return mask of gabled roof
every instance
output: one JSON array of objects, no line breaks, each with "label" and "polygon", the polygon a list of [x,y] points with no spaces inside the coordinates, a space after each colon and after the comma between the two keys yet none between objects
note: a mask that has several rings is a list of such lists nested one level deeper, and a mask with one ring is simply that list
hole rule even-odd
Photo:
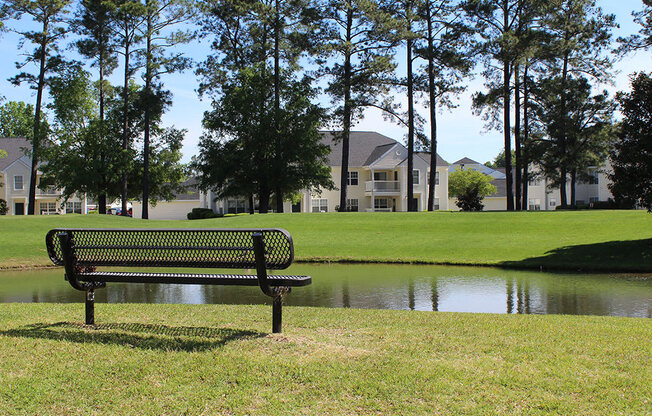
[{"label": "gabled roof", "polygon": [[451,164],[454,164],[452,165],[471,164],[475,164],[480,165],[482,164],[478,162],[471,159],[467,157],[465,157]]},{"label": "gabled roof", "polygon": [[[382,157],[394,146],[399,146],[404,149],[402,144],[386,136],[375,132],[363,131],[351,131],[349,138],[349,167],[358,167],[369,166]],[[336,135],[340,132],[322,131],[322,143],[327,145],[331,148],[331,152],[329,156],[329,166],[341,166],[342,152],[342,147],[341,140],[336,140]],[[414,155],[420,157],[429,164],[430,157],[428,152],[415,152]],[[448,163],[437,154],[437,162],[438,166],[448,166]]]},{"label": "gabled roof", "polygon": [[[415,152],[415,154],[420,156],[423,159],[429,164],[430,162],[430,152]],[[438,153],[437,155],[437,161],[436,159],[437,166],[449,166],[449,163],[444,160]]]},{"label": "gabled roof", "polygon": [[8,154],[4,158],[0,158],[0,171],[4,171],[8,166],[12,164],[17,160],[25,156],[24,149],[31,149],[31,144],[27,139],[23,138],[0,138],[0,149],[4,150]]},{"label": "gabled roof", "polygon": [[[358,167],[367,166],[387,151],[389,147],[397,143],[395,140],[375,132],[351,131],[349,138],[349,167]],[[342,142],[335,136],[340,132],[322,131],[322,143],[327,145],[331,148],[331,152],[329,156],[329,166],[341,166],[342,156]],[[385,152],[380,149],[376,149],[379,147],[385,147]],[[377,156],[370,161],[372,154]]]}]

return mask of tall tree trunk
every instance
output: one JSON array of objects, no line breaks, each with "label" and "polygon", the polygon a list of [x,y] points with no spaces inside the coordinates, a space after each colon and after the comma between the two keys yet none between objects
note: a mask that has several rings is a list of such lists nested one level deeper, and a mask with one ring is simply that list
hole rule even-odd
[{"label": "tall tree trunk", "polygon": [[[282,178],[282,166],[280,130],[280,46],[280,21],[279,0],[275,0],[275,12],[274,45],[274,97],[275,127],[275,163],[276,167],[275,178]],[[275,188],[276,202],[276,211],[280,213],[284,212],[283,201],[283,194],[281,186],[281,181],[277,179]]]},{"label": "tall tree trunk", "polygon": [[[347,184],[348,174],[349,152],[349,141],[352,109],[351,106],[351,80],[352,76],[351,57],[349,50],[345,53],[344,72],[344,102],[343,121],[342,144],[342,155],[340,185],[340,211],[347,211]],[[353,7],[348,1],[346,35],[347,42],[351,42],[352,38],[353,18]]]},{"label": "tall tree trunk", "polygon": [[567,192],[566,188],[568,169],[567,171],[566,150],[566,115],[567,95],[566,90],[567,86],[568,66],[568,62],[569,56],[567,51],[564,57],[562,73],[561,117],[560,148],[560,185],[561,207],[566,208],[568,204]]},{"label": "tall tree trunk", "polygon": [[431,140],[430,153],[430,168],[428,186],[428,202],[427,211],[434,211],[435,193],[435,185],[437,166],[437,134],[436,103],[435,80],[433,58],[434,48],[431,9],[431,2],[428,0],[426,4],[427,20],[428,53],[428,80],[429,100],[430,126],[431,132],[430,136]]},{"label": "tall tree trunk", "polygon": [[570,188],[571,186],[570,192],[571,190],[571,205],[572,207],[576,207],[576,186],[577,174],[575,169],[573,169],[570,173],[571,177]]},{"label": "tall tree trunk", "polygon": [[249,211],[250,215],[253,215],[254,213],[254,199],[253,194],[249,194],[249,199],[248,197],[249,203]]},{"label": "tall tree trunk", "polygon": [[511,147],[511,141],[510,108],[510,64],[506,60],[504,63],[503,93],[504,105],[504,123],[503,127],[504,133],[505,159],[506,189],[507,203],[506,207],[508,211],[513,211],[514,209],[513,181],[512,172]]},{"label": "tall tree trunk", "polygon": [[270,190],[267,181],[263,181],[259,187],[259,213],[264,214],[269,213],[270,197]]},{"label": "tall tree trunk", "polygon": [[[504,57],[503,68],[503,77],[504,121],[503,125],[504,135],[505,154],[506,186],[507,206],[506,204],[507,211],[514,211],[513,181],[512,172],[511,147],[511,135],[510,112],[510,81],[511,77],[510,70],[510,63],[508,59]],[[509,26],[509,9],[507,0],[503,0],[503,9],[504,27],[506,31]]]},{"label": "tall tree trunk", "polygon": [[[406,43],[407,45],[407,77],[408,111],[408,138],[407,183],[408,212],[417,211],[417,208],[414,203],[414,192],[413,188],[414,182],[412,173],[414,168],[413,151],[414,153],[414,109],[413,86],[412,59],[412,47],[413,41],[409,37]],[[408,23],[408,31],[411,31],[411,25]]]},{"label": "tall tree trunk", "polygon": [[46,60],[48,32],[48,19],[46,18],[43,23],[43,28],[39,54],[40,67],[37,88],[37,96],[35,109],[32,144],[32,157],[28,201],[28,215],[34,215],[35,211],[35,200],[38,164],[38,159],[40,151],[41,131],[41,109],[43,92],[45,84]]},{"label": "tall tree trunk", "polygon": [[522,209],[521,192],[521,171],[522,167],[521,152],[521,115],[520,84],[520,73],[518,63],[514,67],[515,91],[515,149],[515,209],[518,211]]},{"label": "tall tree trunk", "polygon": [[[101,129],[101,135],[100,140],[103,146],[106,139],[105,135],[104,116],[105,111],[104,94],[104,47],[100,45],[99,68],[99,114]],[[106,156],[104,150],[101,150],[100,155],[101,179],[97,193],[98,195],[98,214],[106,214],[106,171],[105,173]]]},{"label": "tall tree trunk", "polygon": [[522,190],[522,203],[523,209],[527,210],[529,207],[528,193],[529,177],[529,162],[530,162],[528,154],[529,138],[529,99],[528,74],[529,64],[526,63],[523,76],[523,85],[524,89],[523,106],[524,132],[523,143],[523,167]]},{"label": "tall tree trunk", "polygon": [[[124,113],[123,116],[122,149],[125,153],[128,148],[128,128],[129,118],[128,114],[129,110],[129,80],[130,71],[129,67],[130,63],[130,56],[129,33],[128,26],[125,24],[125,59],[124,80],[123,103],[123,109]],[[127,209],[127,166],[123,166],[121,189],[121,215],[125,216],[128,214]]]},{"label": "tall tree trunk", "polygon": [[145,92],[146,102],[144,116],[143,170],[143,183],[142,206],[142,219],[148,219],[149,193],[150,184],[149,175],[150,142],[151,126],[150,128],[151,116],[152,82],[152,47],[151,43],[152,31],[152,21],[150,0],[145,1],[148,9],[147,22],[146,50],[145,75]]}]

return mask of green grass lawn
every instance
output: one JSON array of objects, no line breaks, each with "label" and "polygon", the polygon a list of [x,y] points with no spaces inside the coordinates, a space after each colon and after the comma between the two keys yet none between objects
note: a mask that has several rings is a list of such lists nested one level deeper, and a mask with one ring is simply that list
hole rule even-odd
[{"label": "green grass lawn", "polygon": [[426,213],[345,213],[244,215],[217,219],[186,221],[147,221],[113,216],[79,215],[23,217],[7,216],[0,217],[0,267],[8,268],[49,265],[44,243],[45,232],[54,227],[185,227],[210,228],[283,227],[293,235],[297,261],[354,261],[411,262],[522,267],[652,272],[652,215],[642,211],[579,211],[575,212],[492,212],[470,213],[448,212]]},{"label": "green grass lawn", "polygon": [[285,307],[284,334],[270,334],[271,307],[267,306],[175,305],[96,305],[97,330],[82,326],[83,305],[31,304],[0,304],[0,414],[60,415],[65,414],[136,414],[140,415],[357,414],[509,414],[648,415],[652,405],[651,319],[574,316],[501,315]]}]

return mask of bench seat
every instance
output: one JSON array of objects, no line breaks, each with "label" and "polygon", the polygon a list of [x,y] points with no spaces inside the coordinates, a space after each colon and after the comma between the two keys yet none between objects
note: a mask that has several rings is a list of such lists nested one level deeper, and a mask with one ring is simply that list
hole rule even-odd
[{"label": "bench seat", "polygon": [[[90,282],[120,282],[143,283],[164,283],[171,284],[175,283],[188,284],[229,285],[254,286],[259,286],[259,278],[255,275],[221,274],[168,273],[130,272],[98,271],[92,272],[82,272],[77,274],[78,280]],[[298,275],[267,275],[267,281],[270,286],[276,286],[299,287],[311,284],[311,277]]]}]

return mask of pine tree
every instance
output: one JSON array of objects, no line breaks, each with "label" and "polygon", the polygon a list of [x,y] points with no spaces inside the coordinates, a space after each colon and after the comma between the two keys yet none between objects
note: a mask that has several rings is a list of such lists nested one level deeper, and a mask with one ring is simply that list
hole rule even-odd
[{"label": "pine tree", "polygon": [[68,12],[69,0],[12,0],[8,2],[9,9],[15,18],[27,15],[40,25],[40,30],[36,31],[12,29],[22,36],[24,40],[34,44],[36,48],[31,54],[27,54],[24,62],[17,64],[18,68],[22,68],[26,65],[38,65],[37,75],[23,71],[9,80],[13,83],[19,85],[26,81],[36,92],[36,98],[32,140],[30,185],[28,200],[28,215],[34,215],[35,209],[35,197],[37,177],[37,169],[41,152],[41,147],[45,134],[41,121],[43,96],[47,83],[47,75],[61,67],[63,59],[58,53],[58,42],[66,33],[65,20]]},{"label": "pine tree", "polygon": [[325,43],[325,49],[335,62],[325,67],[323,73],[332,79],[325,91],[331,96],[333,103],[337,105],[333,115],[336,121],[342,128],[339,138],[342,143],[342,155],[340,185],[340,211],[347,211],[347,188],[349,153],[349,139],[351,128],[362,116],[362,110],[367,106],[380,103],[388,90],[387,78],[391,77],[395,65],[390,54],[394,42],[383,37],[378,30],[378,19],[384,15],[379,12],[376,2],[360,0],[329,0],[323,7],[327,11],[326,22],[330,28],[328,38]]}]

